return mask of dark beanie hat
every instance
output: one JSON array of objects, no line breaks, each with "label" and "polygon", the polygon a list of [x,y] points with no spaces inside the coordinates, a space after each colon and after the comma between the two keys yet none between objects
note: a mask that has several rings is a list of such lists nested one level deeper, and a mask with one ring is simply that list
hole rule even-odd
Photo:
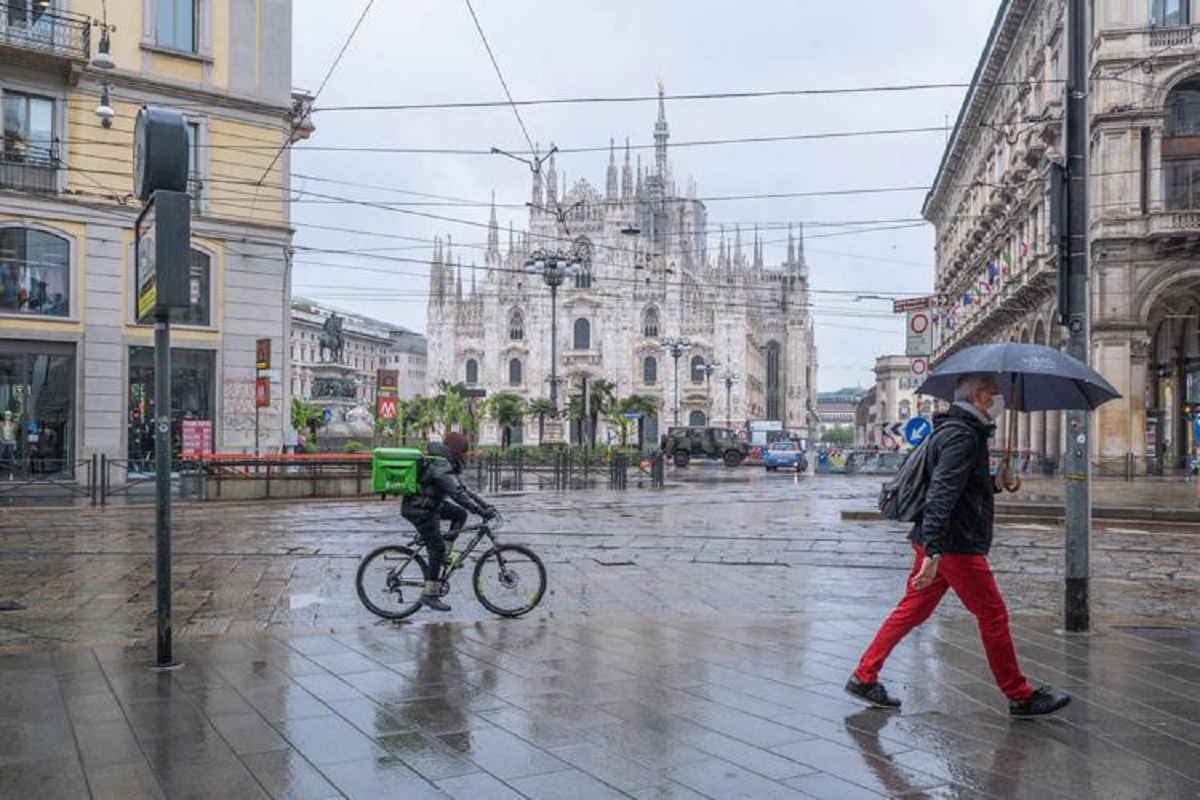
[{"label": "dark beanie hat", "polygon": [[451,459],[459,459],[469,449],[469,439],[463,434],[456,432],[452,432],[444,437],[443,443]]}]

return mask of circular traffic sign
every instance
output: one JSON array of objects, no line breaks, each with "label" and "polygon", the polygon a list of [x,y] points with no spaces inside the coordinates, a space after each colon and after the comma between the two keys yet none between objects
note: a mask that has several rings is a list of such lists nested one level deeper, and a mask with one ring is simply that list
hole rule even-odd
[{"label": "circular traffic sign", "polygon": [[910,316],[909,327],[911,332],[915,334],[922,334],[929,328],[930,320],[928,314],[924,312],[915,312]]},{"label": "circular traffic sign", "polygon": [[928,370],[928,359],[921,357],[912,359],[911,368],[912,373],[916,376],[923,376]]}]

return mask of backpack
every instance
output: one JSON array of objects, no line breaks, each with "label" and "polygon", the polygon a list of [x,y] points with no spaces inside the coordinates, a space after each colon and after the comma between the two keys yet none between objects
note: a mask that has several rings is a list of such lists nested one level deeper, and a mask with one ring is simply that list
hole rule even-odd
[{"label": "backpack", "polygon": [[[877,508],[884,519],[906,522],[915,522],[923,512],[930,479],[930,443],[943,428],[930,434],[908,455],[894,479],[884,483],[878,497]],[[958,426],[966,427],[961,423],[950,421],[943,427]]]},{"label": "backpack", "polygon": [[401,497],[411,497],[419,494],[421,477],[427,457],[421,450],[413,448],[376,448],[372,453],[372,492],[384,495],[397,495]]}]

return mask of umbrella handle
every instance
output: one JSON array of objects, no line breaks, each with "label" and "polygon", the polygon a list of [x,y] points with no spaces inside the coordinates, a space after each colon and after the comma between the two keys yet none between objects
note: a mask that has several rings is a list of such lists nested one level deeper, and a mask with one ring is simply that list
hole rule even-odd
[{"label": "umbrella handle", "polygon": [[1009,409],[1007,413],[1008,417],[1006,429],[1006,447],[1003,459],[998,467],[998,477],[1004,490],[1015,493],[1021,488],[1022,482],[1020,476],[1016,473],[1014,458],[1017,445],[1017,411]]}]

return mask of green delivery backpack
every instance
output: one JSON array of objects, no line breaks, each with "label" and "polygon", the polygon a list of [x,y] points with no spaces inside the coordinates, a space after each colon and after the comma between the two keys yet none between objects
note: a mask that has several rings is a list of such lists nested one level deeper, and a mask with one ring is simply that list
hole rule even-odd
[{"label": "green delivery backpack", "polygon": [[387,495],[397,495],[401,497],[411,497],[419,493],[420,471],[426,456],[421,450],[413,448],[378,448],[373,450],[372,469],[372,492]]}]

